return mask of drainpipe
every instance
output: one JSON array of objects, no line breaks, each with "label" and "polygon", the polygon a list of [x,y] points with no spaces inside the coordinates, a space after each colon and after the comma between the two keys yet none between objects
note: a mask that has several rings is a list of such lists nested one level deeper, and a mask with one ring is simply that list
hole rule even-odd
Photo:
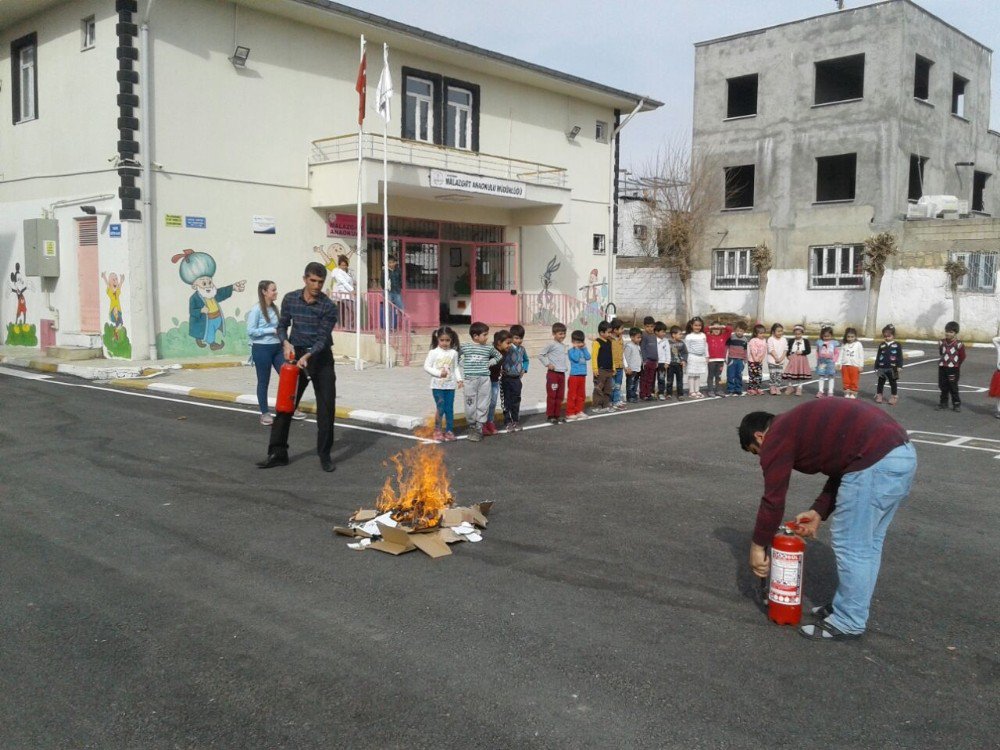
[{"label": "drainpipe", "polygon": [[619,134],[645,104],[645,98],[641,98],[635,107],[627,117],[614,127],[612,135],[609,159],[610,192],[608,209],[609,219],[608,244],[612,246],[605,248],[609,255],[608,302],[614,302],[616,262],[617,258],[616,249],[617,221],[616,223],[618,194],[617,187],[617,178],[619,143]]},{"label": "drainpipe", "polygon": [[140,28],[140,65],[141,69],[140,132],[140,140],[145,153],[142,163],[141,181],[142,191],[142,217],[147,273],[146,307],[147,311],[148,359],[153,360],[159,359],[156,344],[156,273],[154,243],[154,223],[153,208],[151,199],[153,158],[151,138],[151,64],[152,50],[149,40],[149,19],[155,0],[149,0]]}]

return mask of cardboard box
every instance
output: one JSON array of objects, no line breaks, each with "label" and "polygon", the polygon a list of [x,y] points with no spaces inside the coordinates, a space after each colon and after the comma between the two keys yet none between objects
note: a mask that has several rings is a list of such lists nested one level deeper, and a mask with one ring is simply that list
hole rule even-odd
[{"label": "cardboard box", "polygon": [[[379,521],[375,523],[381,538],[371,543],[368,547],[396,556],[418,549],[433,558],[448,556],[453,554],[447,545],[467,541],[464,535],[453,532],[452,527],[467,523],[484,530],[488,522],[488,515],[493,505],[492,501],[479,503],[468,507],[456,507],[444,509],[439,526],[415,530],[404,526],[388,526]],[[351,526],[335,526],[333,530],[335,534],[353,538],[376,538],[357,525],[368,524],[380,515],[377,510],[359,509],[350,518]]]}]

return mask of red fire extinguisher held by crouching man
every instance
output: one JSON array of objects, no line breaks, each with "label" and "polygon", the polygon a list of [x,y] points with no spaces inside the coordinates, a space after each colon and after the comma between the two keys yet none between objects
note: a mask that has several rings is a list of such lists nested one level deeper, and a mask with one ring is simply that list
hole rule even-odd
[{"label": "red fire extinguisher held by crouching man", "polygon": [[[763,579],[771,573],[768,610],[772,620],[784,624],[796,624],[801,616],[804,539],[814,537],[822,521],[831,518],[832,546],[837,560],[838,584],[833,600],[810,609],[817,622],[800,626],[799,633],[810,640],[829,641],[857,639],[865,632],[870,605],[880,567],[883,542],[895,512],[909,493],[917,466],[916,453],[904,429],[880,408],[858,400],[819,398],[776,416],[767,412],[752,412],[744,417],[738,429],[742,449],[759,457],[765,484],[750,548],[750,565],[754,574]],[[808,474],[824,473],[828,479],[812,507],[781,528],[792,470]]]}]

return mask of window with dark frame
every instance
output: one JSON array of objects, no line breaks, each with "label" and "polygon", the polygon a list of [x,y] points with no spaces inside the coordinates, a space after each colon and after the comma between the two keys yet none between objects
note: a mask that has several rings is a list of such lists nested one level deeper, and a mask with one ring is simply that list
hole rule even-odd
[{"label": "window with dark frame", "polygon": [[737,248],[733,249],[715,249],[714,254],[712,289],[755,289],[759,287],[759,274],[754,268],[751,260],[752,248]]},{"label": "window with dark frame", "polygon": [[724,168],[725,176],[725,188],[724,205],[725,209],[752,208],[754,204],[755,165],[751,164]]},{"label": "window with dark frame", "polygon": [[915,154],[911,154],[910,158],[908,188],[908,201],[918,201],[924,193],[923,189],[924,167],[929,158],[920,156]]},{"label": "window with dark frame", "polygon": [[915,60],[914,83],[914,98],[918,99],[925,102],[929,100],[931,68],[934,63],[930,60],[919,55],[915,55]]},{"label": "window with dark frame", "polygon": [[648,229],[647,225],[641,224],[633,224],[633,238],[644,242],[647,238],[648,234]]},{"label": "window with dark frame", "polygon": [[402,67],[403,91],[404,92],[401,122],[401,138],[475,152],[479,151],[480,86],[474,84],[449,78],[435,73]]},{"label": "window with dark frame", "polygon": [[598,120],[595,124],[595,140],[601,143],[606,143],[608,139],[608,122]]},{"label": "window with dark frame", "polygon": [[473,97],[470,91],[457,87],[449,87],[447,91],[447,109],[445,125],[445,145],[465,150],[471,150],[472,118],[472,107]]},{"label": "window with dark frame", "polygon": [[593,255],[606,255],[606,236],[603,234],[593,234]]},{"label": "window with dark frame", "polygon": [[953,78],[951,113],[965,119],[966,115],[966,94],[969,81],[956,73]]},{"label": "window with dark frame", "polygon": [[996,290],[997,275],[1000,264],[1000,252],[994,251],[976,251],[972,252],[954,252],[950,254],[950,260],[961,261],[965,264],[967,271],[966,275],[959,281],[958,290],[964,292],[993,294]]},{"label": "window with dark frame", "polygon": [[817,172],[816,202],[847,201],[855,199],[857,157],[855,153],[841,155],[816,157]]},{"label": "window with dark frame", "polygon": [[94,16],[90,16],[81,20],[81,51],[88,50],[94,48],[96,41],[96,22]]},{"label": "window with dark frame", "polygon": [[757,114],[758,93],[758,74],[751,74],[727,79],[727,118],[734,118],[752,116]]},{"label": "window with dark frame", "polygon": [[38,119],[38,72],[37,49],[37,33],[32,33],[11,42],[12,88],[12,115],[13,125]]},{"label": "window with dark frame", "polygon": [[860,244],[854,245],[835,245],[810,247],[809,289],[864,289],[866,284],[863,266],[863,256],[864,246]]},{"label": "window with dark frame", "polygon": [[973,178],[972,204],[971,209],[976,212],[986,213],[985,202],[985,192],[988,181],[991,175],[987,173],[979,171],[974,171]]},{"label": "window with dark frame", "polygon": [[818,105],[844,101],[863,99],[864,92],[865,54],[859,54],[815,63],[815,85],[814,104]]}]

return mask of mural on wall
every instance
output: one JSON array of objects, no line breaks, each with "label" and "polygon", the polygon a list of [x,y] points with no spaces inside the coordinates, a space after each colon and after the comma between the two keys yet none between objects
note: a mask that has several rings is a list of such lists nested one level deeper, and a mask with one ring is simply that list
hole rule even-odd
[{"label": "mural on wall", "polygon": [[[347,293],[348,287],[352,290],[356,289],[354,277],[348,267],[357,251],[341,240],[336,240],[327,247],[314,246],[313,251],[319,255],[328,272],[328,279],[326,293],[329,295],[335,293]],[[348,269],[339,269],[339,260],[342,255],[347,259]]]},{"label": "mural on wall", "polygon": [[234,292],[244,292],[246,280],[241,280],[227,286],[217,287],[214,278],[217,268],[216,260],[208,253],[186,249],[171,258],[172,263],[178,264],[179,275],[183,283],[193,288],[188,307],[188,320],[183,322],[173,317],[174,328],[157,335],[157,346],[162,357],[176,357],[199,356],[214,353],[226,348],[228,353],[240,354],[250,350],[245,322],[241,321],[239,307],[235,311],[234,316],[226,318],[220,304],[231,297]]},{"label": "mural on wall", "polygon": [[38,345],[37,330],[35,325],[27,323],[27,307],[26,292],[31,289],[21,270],[20,263],[15,263],[15,270],[10,275],[10,290],[16,299],[16,307],[13,322],[7,325],[6,344],[10,346],[25,346],[34,347]]},{"label": "mural on wall", "polygon": [[531,323],[538,325],[550,325],[556,321],[565,323],[570,330],[579,328],[589,335],[594,335],[603,315],[602,308],[608,297],[608,283],[606,277],[601,281],[598,269],[592,269],[585,286],[578,288],[582,295],[582,299],[562,295],[557,299],[550,289],[553,282],[553,276],[562,266],[554,255],[540,278],[542,290],[537,297],[537,302]]},{"label": "mural on wall", "polygon": [[113,272],[102,272],[101,277],[106,287],[106,294],[109,299],[109,323],[104,324],[103,342],[108,354],[113,357],[130,359],[132,350],[125,326],[121,304],[121,291],[126,279],[124,273],[120,276]]},{"label": "mural on wall", "polygon": [[547,264],[545,272],[539,277],[543,288],[538,297],[538,304],[532,322],[541,325],[550,325],[557,321],[555,312],[553,308],[554,297],[550,289],[553,275],[561,266],[555,255]]},{"label": "mural on wall", "polygon": [[607,301],[608,293],[608,285],[606,276],[603,281],[598,281],[599,273],[597,269],[592,269],[586,285],[579,290],[584,293],[583,297],[585,304],[580,320],[585,327],[599,323],[602,316],[602,305]]}]

